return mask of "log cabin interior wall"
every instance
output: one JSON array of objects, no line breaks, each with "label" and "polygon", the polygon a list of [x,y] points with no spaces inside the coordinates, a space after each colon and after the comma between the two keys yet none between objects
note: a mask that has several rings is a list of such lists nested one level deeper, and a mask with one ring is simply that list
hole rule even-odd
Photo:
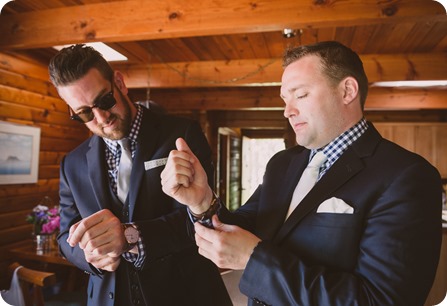
[{"label": "log cabin interior wall", "polygon": [[[0,271],[6,271],[7,265],[11,262],[7,250],[16,245],[31,239],[32,226],[25,221],[26,216],[45,196],[49,196],[55,205],[58,204],[59,174],[59,164],[63,155],[74,148],[88,137],[88,131],[84,126],[71,121],[68,116],[66,104],[59,98],[55,89],[48,80],[47,68],[43,65],[32,60],[21,57],[16,57],[10,54],[0,53],[0,120],[8,122],[21,124],[41,128],[41,134],[39,158],[38,183],[33,184],[12,184],[0,185]],[[6,273],[0,272],[0,288],[5,288],[5,279]]]},{"label": "log cabin interior wall", "polygon": [[[0,13],[0,120],[41,127],[41,141],[39,163],[39,180],[37,184],[0,185],[0,271],[4,271],[9,259],[5,249],[30,237],[31,226],[25,223],[25,215],[46,195],[58,202],[59,164],[62,156],[88,137],[88,131],[83,126],[69,120],[66,106],[48,80],[47,64],[56,51],[51,47],[56,45],[103,41],[128,57],[127,61],[114,63],[113,68],[123,71],[132,101],[144,101],[149,97],[169,113],[190,117],[199,120],[213,150],[215,165],[218,159],[218,130],[222,127],[232,129],[241,135],[251,131],[263,131],[267,134],[284,135],[288,143],[293,143],[294,136],[282,114],[283,103],[279,97],[279,83],[282,71],[281,57],[286,47],[326,40],[336,40],[347,45],[360,54],[370,82],[413,80],[447,80],[447,18],[445,9],[434,0],[366,1],[261,0],[191,1],[178,0],[158,1],[143,1],[85,0],[44,1],[32,0],[16,0],[8,3]],[[366,103],[366,118],[377,123],[384,136],[420,153],[436,166],[447,180],[447,86],[419,88],[392,88],[372,86]],[[281,32],[286,28],[294,29],[295,36],[287,40]],[[0,287],[5,284],[0,273]]]}]

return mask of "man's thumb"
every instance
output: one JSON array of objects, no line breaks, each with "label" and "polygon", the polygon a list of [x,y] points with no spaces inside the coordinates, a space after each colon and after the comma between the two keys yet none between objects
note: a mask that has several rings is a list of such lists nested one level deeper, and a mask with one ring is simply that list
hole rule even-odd
[{"label": "man's thumb", "polygon": [[226,227],[226,225],[220,221],[217,215],[218,214],[216,214],[212,216],[212,221],[214,229],[220,231],[225,231]]},{"label": "man's thumb", "polygon": [[176,146],[178,151],[184,151],[182,152],[192,153],[192,152],[185,140],[182,138],[178,138],[176,141]]}]

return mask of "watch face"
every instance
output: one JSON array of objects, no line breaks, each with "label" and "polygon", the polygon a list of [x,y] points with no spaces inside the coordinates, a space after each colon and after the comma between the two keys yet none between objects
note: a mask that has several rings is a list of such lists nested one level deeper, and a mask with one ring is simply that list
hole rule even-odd
[{"label": "watch face", "polygon": [[131,244],[136,244],[139,238],[139,233],[137,229],[131,226],[130,226],[125,229],[124,234],[128,243]]}]

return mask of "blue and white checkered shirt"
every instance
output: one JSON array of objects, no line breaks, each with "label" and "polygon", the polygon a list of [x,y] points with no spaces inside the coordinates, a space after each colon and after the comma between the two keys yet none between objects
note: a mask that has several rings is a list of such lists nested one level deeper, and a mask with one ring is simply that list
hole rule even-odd
[{"label": "blue and white checkered shirt", "polygon": [[325,146],[321,148],[317,149],[312,149],[310,155],[309,162],[318,151],[322,151],[327,156],[327,160],[321,167],[318,179],[320,179],[344,152],[368,129],[368,125],[365,118],[362,118],[359,122],[336,138],[331,142]]},{"label": "blue and white checkered shirt", "polygon": [[[114,192],[117,196],[117,174],[119,166],[121,155],[121,148],[117,141],[114,141],[109,139],[103,138],[106,145],[105,153],[108,170],[109,181]],[[137,114],[135,119],[131,126],[131,130],[128,137],[130,141],[131,145],[132,158],[134,158],[136,150],[137,143],[137,139],[141,124],[142,120],[143,112],[141,105],[136,105],[137,109]],[[137,245],[138,247],[138,254],[127,252],[123,254],[124,259],[130,262],[133,262],[136,268],[140,268],[142,265],[146,256],[145,255],[143,240],[141,234]]]}]

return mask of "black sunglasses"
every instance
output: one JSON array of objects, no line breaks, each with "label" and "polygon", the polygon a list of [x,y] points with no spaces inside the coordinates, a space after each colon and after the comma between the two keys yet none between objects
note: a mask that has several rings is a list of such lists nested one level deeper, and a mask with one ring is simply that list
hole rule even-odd
[{"label": "black sunglasses", "polygon": [[92,121],[94,118],[93,108],[97,107],[98,108],[105,111],[110,109],[116,105],[116,100],[114,96],[114,94],[113,87],[114,89],[113,82],[111,83],[112,87],[111,91],[100,98],[98,102],[94,103],[95,104],[91,107],[87,107],[81,110],[80,112],[76,113],[69,107],[70,117],[73,121],[74,120],[78,121],[82,123],[86,123]]}]

